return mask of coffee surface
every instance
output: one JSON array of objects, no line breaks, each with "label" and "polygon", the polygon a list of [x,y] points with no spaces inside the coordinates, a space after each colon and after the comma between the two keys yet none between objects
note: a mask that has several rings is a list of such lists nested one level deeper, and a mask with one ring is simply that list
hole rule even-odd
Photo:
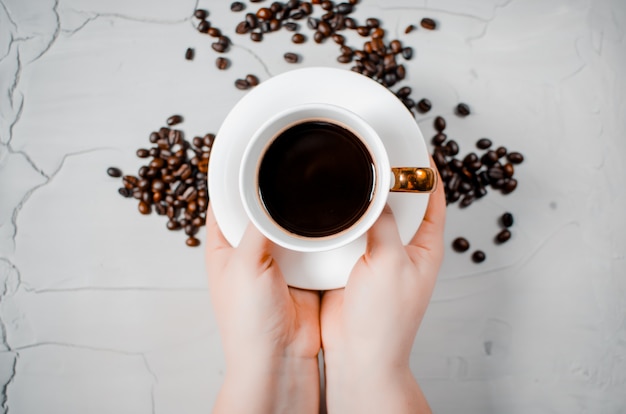
[{"label": "coffee surface", "polygon": [[366,211],[370,202],[375,179],[372,158],[364,144],[350,131],[340,126],[324,121],[312,121],[296,125],[281,133],[268,148],[260,165],[259,174],[259,190],[262,201],[267,211],[276,223],[288,231],[306,237],[323,237],[335,234],[352,226]]}]

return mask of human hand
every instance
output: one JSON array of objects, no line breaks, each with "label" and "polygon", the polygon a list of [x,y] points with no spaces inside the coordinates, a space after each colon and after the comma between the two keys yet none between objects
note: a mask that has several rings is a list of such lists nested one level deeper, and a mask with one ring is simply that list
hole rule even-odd
[{"label": "human hand", "polygon": [[319,404],[319,373],[317,356],[320,349],[319,309],[320,299],[318,291],[307,291],[288,287],[279,268],[270,253],[271,243],[250,223],[238,247],[234,249],[224,237],[209,206],[207,213],[207,233],[206,260],[211,298],[219,329],[226,361],[226,376],[214,412],[241,413],[284,412],[317,412]]},{"label": "human hand", "polygon": [[441,180],[437,189],[431,196],[424,219],[418,231],[407,246],[403,246],[392,210],[387,206],[379,219],[368,232],[366,252],[355,265],[345,288],[323,293],[321,309],[321,331],[325,362],[327,407],[329,412],[388,412],[399,413],[431,412],[409,368],[409,358],[414,339],[429,302],[443,256],[443,233],[445,217],[445,198]]}]

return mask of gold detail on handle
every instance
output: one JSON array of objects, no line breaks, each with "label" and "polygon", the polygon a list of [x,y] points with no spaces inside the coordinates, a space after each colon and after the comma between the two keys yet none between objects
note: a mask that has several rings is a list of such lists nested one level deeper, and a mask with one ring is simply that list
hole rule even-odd
[{"label": "gold detail on handle", "polygon": [[437,176],[434,170],[430,168],[402,167],[394,168],[391,168],[395,178],[395,182],[390,191],[395,192],[431,193],[435,190],[437,183]]}]

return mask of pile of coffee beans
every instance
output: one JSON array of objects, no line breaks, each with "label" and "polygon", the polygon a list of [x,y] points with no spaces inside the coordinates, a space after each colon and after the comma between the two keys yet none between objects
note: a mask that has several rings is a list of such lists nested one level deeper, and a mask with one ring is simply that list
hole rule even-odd
[{"label": "pile of coffee beans", "polygon": [[171,231],[182,230],[186,235],[186,245],[194,247],[201,243],[195,236],[205,223],[209,197],[207,185],[207,176],[210,152],[215,136],[209,133],[201,137],[194,137],[191,143],[185,140],[183,131],[171,127],[183,122],[181,115],[172,115],[166,122],[168,126],[151,133],[148,140],[154,145],[149,148],[139,148],[136,153],[139,158],[146,159],[147,164],[140,167],[137,175],[122,175],[122,171],[116,167],[108,167],[107,174],[112,177],[122,177],[122,187],[117,191],[124,197],[138,199],[138,209],[141,214],[148,215],[154,210],[157,214],[168,218],[166,226]]},{"label": "pile of coffee beans", "polygon": [[446,120],[438,115],[433,122],[436,133],[431,140],[434,149],[432,154],[445,187],[446,199],[448,205],[459,201],[460,207],[467,207],[487,194],[487,188],[495,189],[504,194],[509,194],[517,188],[517,181],[514,177],[515,165],[522,163],[524,159],[523,155],[517,151],[510,152],[504,145],[493,149],[492,141],[487,138],[481,138],[476,142],[477,152],[473,151],[461,156],[459,145],[455,140],[449,139],[445,132]]}]

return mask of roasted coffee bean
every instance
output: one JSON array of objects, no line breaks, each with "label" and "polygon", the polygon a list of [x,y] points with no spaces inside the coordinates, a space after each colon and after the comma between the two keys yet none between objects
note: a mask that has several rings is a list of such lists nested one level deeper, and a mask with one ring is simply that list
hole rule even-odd
[{"label": "roasted coffee bean", "polygon": [[511,237],[511,232],[507,229],[503,229],[496,235],[495,239],[497,243],[504,243],[510,239]]},{"label": "roasted coffee bean", "polygon": [[476,263],[480,263],[484,261],[486,258],[486,256],[484,252],[480,250],[476,250],[472,255],[472,261]]},{"label": "roasted coffee bean", "polygon": [[470,194],[468,194],[464,196],[460,203],[460,207],[464,208],[467,207],[472,204],[474,200],[474,196]]},{"label": "roasted coffee bean", "polygon": [[260,83],[259,78],[252,74],[248,74],[245,79],[248,84],[253,87],[258,85]]},{"label": "roasted coffee bean", "polygon": [[[182,228],[181,224],[175,219],[171,217],[169,218],[171,219],[167,222],[166,226],[168,230],[174,231],[178,230]],[[168,218],[169,216],[169,209],[168,211]]]},{"label": "roasted coffee bean", "polygon": [[186,52],[185,53],[185,59],[188,60],[193,60],[194,56],[194,49],[192,48],[187,48]]},{"label": "roasted coffee bean", "polygon": [[424,28],[428,30],[435,30],[437,26],[436,22],[433,19],[429,18],[423,18],[420,23],[420,25]]},{"label": "roasted coffee bean", "polygon": [[456,141],[452,140],[451,140],[446,143],[446,144],[444,148],[444,154],[449,157],[457,155],[459,152],[459,147]]},{"label": "roasted coffee bean", "polygon": [[147,166],[142,166],[138,171],[138,176],[144,178],[146,178],[149,170],[149,167]]},{"label": "roasted coffee bean", "polygon": [[371,28],[370,28],[366,26],[358,26],[356,30],[359,35],[363,37],[366,37],[370,35]]},{"label": "roasted coffee bean", "polygon": [[337,61],[344,64],[349,63],[353,60],[353,55],[349,54],[350,55],[341,55],[337,57]]},{"label": "roasted coffee bean", "polygon": [[371,28],[379,28],[380,26],[380,20],[376,18],[367,18],[366,21],[366,26],[367,26]]},{"label": "roasted coffee bean", "polygon": [[484,197],[487,193],[487,191],[485,187],[481,185],[478,185],[474,187],[474,197],[477,199]]},{"label": "roasted coffee bean", "polygon": [[462,237],[458,237],[453,241],[452,246],[455,251],[460,253],[466,251],[470,248],[470,244],[467,239]]},{"label": "roasted coffee bean", "polygon": [[300,44],[305,42],[306,41],[306,37],[303,34],[299,33],[295,33],[292,37],[292,42],[296,44]]},{"label": "roasted coffee bean", "polygon": [[115,167],[109,167],[107,170],[107,174],[112,177],[117,178],[121,177],[122,176],[122,172],[119,168]]},{"label": "roasted coffee bean", "polygon": [[374,39],[383,38],[385,34],[385,31],[381,28],[377,28],[372,31],[371,36]]},{"label": "roasted coffee bean", "polygon": [[247,13],[245,17],[246,22],[247,22],[250,29],[254,29],[258,27],[258,20],[256,14],[252,13]]},{"label": "roasted coffee bean", "polygon": [[322,1],[320,4],[322,9],[328,11],[333,9],[334,7],[334,3],[331,1]]},{"label": "roasted coffee bean", "polygon": [[446,126],[446,122],[444,118],[440,116],[437,116],[434,121],[434,126],[437,131],[441,132],[441,131],[445,130]]},{"label": "roasted coffee bean", "polygon": [[226,58],[222,57],[218,57],[216,60],[216,67],[220,70],[226,70],[230,65],[230,61]]},{"label": "roasted coffee bean", "polygon": [[138,205],[138,209],[141,214],[146,215],[150,214],[152,209],[151,208],[150,204],[146,203],[145,201],[141,200]]},{"label": "roasted coffee bean", "polygon": [[456,107],[456,111],[457,115],[462,116],[466,116],[470,114],[470,109],[468,105],[464,103],[459,103]]},{"label": "roasted coffee bean", "polygon": [[186,241],[186,245],[190,247],[196,247],[200,245],[200,240],[194,237],[188,237]]},{"label": "roasted coffee bean", "polygon": [[208,33],[208,32],[210,29],[210,24],[208,21],[204,20],[203,20],[198,24],[197,29],[198,31],[202,33]]},{"label": "roasted coffee bean", "polygon": [[501,167],[492,167],[487,170],[487,172],[489,177],[492,181],[496,181],[501,179],[504,178],[504,173]]},{"label": "roasted coffee bean", "polygon": [[237,89],[244,90],[249,89],[250,87],[249,83],[244,79],[238,79],[235,81],[235,85]]},{"label": "roasted coffee bean", "polygon": [[507,150],[505,147],[501,146],[496,149],[496,152],[499,158],[505,157],[507,154]]},{"label": "roasted coffee bean", "polygon": [[483,150],[490,148],[492,144],[492,141],[487,138],[480,138],[476,143],[476,147]]},{"label": "roasted coffee bean", "polygon": [[245,4],[241,2],[237,1],[232,3],[231,3],[230,7],[231,11],[235,12],[239,12],[245,9]]},{"label": "roasted coffee bean", "polygon": [[512,178],[508,179],[505,179],[505,181],[502,187],[502,191],[504,194],[508,194],[512,192],[516,189],[518,183],[516,179]]},{"label": "roasted coffee bean", "polygon": [[194,17],[200,20],[205,20],[208,14],[206,10],[200,9],[196,9],[194,12]]},{"label": "roasted coffee bean", "polygon": [[413,55],[413,49],[410,47],[404,47],[401,52],[404,59],[408,60],[412,59]]},{"label": "roasted coffee bean", "polygon": [[349,3],[341,3],[337,5],[335,9],[337,13],[344,15],[350,14],[353,10],[353,6]]},{"label": "roasted coffee bean", "polygon": [[172,115],[166,120],[167,125],[171,126],[176,125],[182,122],[183,122],[183,117],[180,115]]},{"label": "roasted coffee bean", "polygon": [[211,44],[212,49],[219,53],[222,53],[226,51],[227,50],[227,46],[224,44],[219,42],[215,42]]},{"label": "roasted coffee bean", "polygon": [[352,18],[348,17],[344,19],[344,24],[346,28],[351,29],[356,29],[358,25],[356,21]]},{"label": "roasted coffee bean", "polygon": [[251,40],[256,42],[260,42],[263,40],[263,36],[262,32],[260,32],[254,31],[256,32],[252,32],[250,36]]},{"label": "roasted coffee bean", "polygon": [[235,31],[238,34],[243,34],[248,33],[251,29],[247,21],[244,20],[237,24]]},{"label": "roasted coffee bean", "polygon": [[310,16],[307,20],[307,27],[312,30],[316,30],[317,29],[320,22],[318,19],[311,17]]},{"label": "roasted coffee bean", "polygon": [[[345,41],[345,37],[343,35],[337,34],[333,34],[332,37],[333,41],[337,44],[340,45],[344,45]],[[350,53],[352,53],[352,49],[350,49]]]},{"label": "roasted coffee bean", "polygon": [[129,175],[125,175],[124,177],[123,175],[122,181],[125,187],[131,189],[137,186],[139,181],[137,177]]},{"label": "roasted coffee bean", "polygon": [[217,38],[221,36],[221,32],[220,29],[213,27],[212,27],[206,32],[212,37],[213,37]]},{"label": "roasted coffee bean", "polygon": [[269,8],[263,7],[259,9],[258,9],[256,13],[257,18],[261,20],[268,20],[272,18],[273,17],[273,13]]},{"label": "roasted coffee bean", "polygon": [[284,54],[284,58],[287,63],[298,63],[299,59],[299,57],[296,53],[288,52]]},{"label": "roasted coffee bean", "polygon": [[125,187],[121,187],[118,189],[118,193],[123,196],[123,197],[128,198],[132,197],[133,191]]},{"label": "roasted coffee bean", "polygon": [[297,23],[293,22],[285,22],[287,23],[283,23],[282,27],[283,27],[287,30],[293,32],[298,30],[299,29],[299,25]]},{"label": "roasted coffee bean", "polygon": [[412,91],[411,87],[407,86],[404,86],[397,91],[396,94],[399,98],[404,98],[408,97],[411,93]]},{"label": "roasted coffee bean", "polygon": [[440,149],[439,151],[435,151],[433,154],[433,158],[435,163],[440,169],[446,167],[447,163],[444,155]]},{"label": "roasted coffee bean", "polygon": [[431,102],[428,99],[424,98],[419,101],[418,102],[416,107],[419,113],[425,113],[431,110],[432,106]]},{"label": "roasted coffee bean", "polygon": [[412,25],[409,25],[405,28],[404,33],[407,34],[408,34],[414,30],[415,30],[415,26],[411,24]]},{"label": "roasted coffee bean", "polygon": [[505,178],[509,178],[513,177],[514,173],[514,168],[512,164],[511,163],[507,163],[502,167],[504,175]]},{"label": "roasted coffee bean", "polygon": [[156,132],[152,132],[149,136],[149,141],[152,143],[156,143],[159,138],[159,134]]},{"label": "roasted coffee bean", "polygon": [[282,26],[282,21],[277,19],[271,19],[269,23],[270,27],[270,31],[278,31]]},{"label": "roasted coffee bean", "polygon": [[501,225],[507,228],[512,227],[514,223],[514,219],[513,215],[509,212],[505,212],[500,218],[500,221]]},{"label": "roasted coffee bean", "polygon": [[509,152],[507,156],[508,161],[509,161],[514,164],[519,164],[523,162],[524,160],[524,158],[522,154],[518,152]]},{"label": "roasted coffee bean", "polygon": [[484,165],[489,166],[494,165],[498,160],[497,152],[490,150],[489,151],[485,152],[481,158],[481,161]]},{"label": "roasted coffee bean", "polygon": [[467,194],[471,191],[473,187],[469,182],[463,181],[462,181],[459,186],[459,191],[463,194]]},{"label": "roasted coffee bean", "polygon": [[141,158],[145,158],[149,157],[149,150],[141,148],[136,151],[136,153],[137,157]]}]

